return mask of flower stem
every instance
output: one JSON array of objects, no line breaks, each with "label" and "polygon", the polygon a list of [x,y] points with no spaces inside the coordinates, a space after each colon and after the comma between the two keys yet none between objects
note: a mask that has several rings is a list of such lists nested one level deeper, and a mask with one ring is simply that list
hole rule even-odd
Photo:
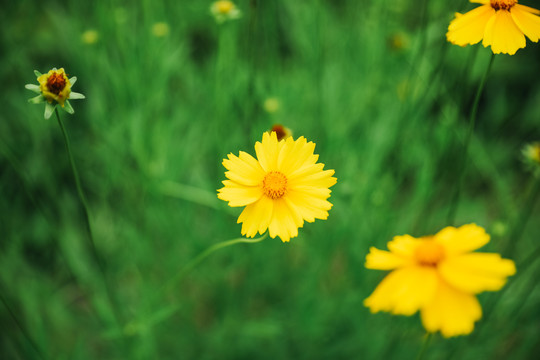
[{"label": "flower stem", "polygon": [[447,224],[452,225],[454,224],[457,211],[461,195],[463,184],[468,163],[468,151],[475,126],[479,104],[486,82],[494,61],[495,54],[492,54],[488,66],[485,71],[478,87],[471,111],[469,118],[469,125],[463,149],[461,161],[460,160],[461,168],[460,176],[457,185],[449,210],[447,218]]},{"label": "flower stem", "polygon": [[540,194],[540,178],[533,177],[533,183],[526,200],[525,204],[521,207],[521,211],[507,241],[508,241],[505,248],[503,252],[509,258],[513,257],[515,249],[517,243],[521,237],[525,229],[527,223],[533,211],[535,205]]},{"label": "flower stem", "polygon": [[422,360],[430,343],[432,337],[432,333],[431,332],[427,332],[424,337],[424,340],[421,348],[416,359],[418,360]]},{"label": "flower stem", "polygon": [[71,149],[70,142],[67,132],[59,114],[57,108],[55,108],[56,116],[63,135],[64,140],[72,171],[75,181],[79,198],[82,205],[85,217],[85,226],[90,244],[91,251],[95,261],[97,264],[103,278],[103,283],[104,281],[106,295],[111,306],[112,312],[119,327],[122,323],[120,313],[117,303],[112,295],[112,290],[105,272],[104,266],[97,250],[93,236],[91,225],[90,214],[87,202],[82,188],[80,179],[74,160]]},{"label": "flower stem", "polygon": [[45,359],[45,357],[34,340],[32,338],[26,329],[18,319],[14,312],[8,304],[4,298],[1,292],[0,293],[0,299],[15,323],[20,330],[23,335],[27,340],[28,342],[37,354],[40,359]]},{"label": "flower stem", "polygon": [[252,239],[244,238],[243,237],[230,240],[223,241],[219,243],[213,245],[201,253],[190,261],[172,278],[164,285],[163,289],[167,290],[171,287],[180,279],[188,273],[206,258],[214,252],[220,249],[241,243],[257,243],[263,241],[267,237],[267,233],[261,237]]},{"label": "flower stem", "polygon": [[78,173],[74,161],[71,149],[69,138],[66,131],[65,127],[59,115],[57,107],[55,109],[55,113],[60,127],[62,132],[72,171],[74,177],[79,198],[83,207],[85,218],[85,225],[91,244],[92,250],[97,253],[92,233],[90,222],[90,216],[86,199],[83,191]]}]

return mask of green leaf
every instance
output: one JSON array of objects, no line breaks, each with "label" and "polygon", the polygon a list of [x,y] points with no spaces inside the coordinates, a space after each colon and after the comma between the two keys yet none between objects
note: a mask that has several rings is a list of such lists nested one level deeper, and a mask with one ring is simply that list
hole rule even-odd
[{"label": "green leaf", "polygon": [[74,110],[71,105],[69,101],[67,99],[64,103],[64,105],[63,109],[70,114],[73,114],[74,112]]},{"label": "green leaf", "polygon": [[44,117],[45,119],[49,119],[51,116],[54,110],[56,105],[53,105],[47,102],[46,101],[45,108]]},{"label": "green leaf", "polygon": [[38,104],[42,103],[46,101],[46,100],[41,94],[37,96],[28,100],[28,102],[32,103],[33,104]]},{"label": "green leaf", "polygon": [[70,78],[69,80],[71,84],[71,86],[73,86],[77,80],[77,77],[73,76],[75,77]]},{"label": "green leaf", "polygon": [[38,77],[42,75],[39,71],[35,70],[34,71],[34,75],[35,73],[36,77]]},{"label": "green leaf", "polygon": [[80,93],[75,92],[71,92],[69,96],[69,99],[73,100],[76,99],[85,99],[85,95],[84,95]]},{"label": "green leaf", "polygon": [[40,87],[39,85],[33,84],[27,84],[26,83],[25,88],[38,94],[41,94]]}]

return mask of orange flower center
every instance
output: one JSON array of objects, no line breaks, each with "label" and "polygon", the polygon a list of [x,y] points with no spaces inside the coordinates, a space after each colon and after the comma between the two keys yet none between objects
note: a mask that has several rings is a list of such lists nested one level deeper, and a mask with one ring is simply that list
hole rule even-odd
[{"label": "orange flower center", "polygon": [[219,1],[217,4],[217,8],[219,13],[223,14],[227,14],[232,10],[234,6],[232,2],[230,1]]},{"label": "orange flower center", "polygon": [[285,193],[287,189],[287,180],[286,176],[282,173],[277,171],[272,171],[267,173],[263,180],[262,185],[262,190],[265,195],[272,199],[278,199],[282,197]]},{"label": "orange flower center", "polygon": [[55,72],[48,77],[47,82],[47,87],[49,91],[57,95],[59,95],[61,91],[65,88],[66,84],[66,82],[65,77],[61,74]]},{"label": "orange flower center", "polygon": [[435,266],[444,258],[445,254],[444,249],[442,245],[432,240],[425,240],[415,249],[415,257],[419,264],[426,266]]},{"label": "orange flower center", "polygon": [[496,10],[510,10],[514,5],[518,3],[518,1],[516,0],[491,0],[491,7]]}]

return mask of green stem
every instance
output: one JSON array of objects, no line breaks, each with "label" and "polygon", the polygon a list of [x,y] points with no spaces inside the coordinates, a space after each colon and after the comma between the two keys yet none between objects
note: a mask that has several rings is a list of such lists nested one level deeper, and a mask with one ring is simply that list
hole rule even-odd
[{"label": "green stem", "polygon": [[62,132],[66,148],[76,185],[79,198],[83,207],[85,218],[85,225],[91,244],[93,251],[97,253],[95,244],[93,238],[90,222],[90,216],[86,199],[83,191],[78,173],[74,161],[71,149],[69,138],[64,125],[59,115],[57,107],[55,109],[55,113],[60,127]]},{"label": "green stem", "polygon": [[83,208],[85,217],[85,225],[90,244],[91,251],[101,273],[105,287],[106,295],[111,306],[112,312],[119,327],[121,327],[122,322],[121,320],[120,311],[116,302],[112,294],[112,290],[107,277],[104,266],[97,250],[93,236],[91,227],[90,214],[87,202],[82,188],[80,179],[74,160],[71,149],[70,142],[67,132],[58,112],[58,108],[55,108],[56,116],[63,135],[64,140],[69,159],[76,185],[79,198]]},{"label": "green stem", "polygon": [[200,263],[206,258],[214,252],[220,249],[241,243],[257,243],[263,241],[268,235],[266,234],[260,237],[252,239],[243,238],[238,238],[221,242],[213,245],[201,253],[190,261],[173,277],[162,287],[166,291],[171,287],[179,280],[188,273],[196,266]]},{"label": "green stem", "polygon": [[6,300],[4,298],[0,292],[0,299],[17,326],[23,335],[27,340],[31,346],[41,359],[45,359],[45,357],[35,342],[31,337],[25,328],[22,324],[18,319],[14,312],[8,304]]},{"label": "green stem", "polygon": [[424,340],[422,346],[418,355],[416,359],[418,360],[422,360],[430,343],[432,337],[432,333],[429,332],[425,334]]},{"label": "green stem", "polygon": [[521,207],[521,211],[509,237],[507,240],[508,242],[503,252],[507,257],[512,257],[517,243],[520,239],[525,229],[527,223],[533,211],[535,205],[540,194],[540,178],[534,177],[532,186],[526,200],[525,204]]},{"label": "green stem", "polygon": [[469,125],[463,149],[461,161],[461,171],[456,190],[449,209],[447,220],[447,224],[451,225],[454,224],[457,211],[461,195],[463,184],[468,163],[468,151],[475,126],[479,104],[486,82],[494,61],[495,54],[492,54],[489,63],[478,87],[471,111],[469,118]]}]

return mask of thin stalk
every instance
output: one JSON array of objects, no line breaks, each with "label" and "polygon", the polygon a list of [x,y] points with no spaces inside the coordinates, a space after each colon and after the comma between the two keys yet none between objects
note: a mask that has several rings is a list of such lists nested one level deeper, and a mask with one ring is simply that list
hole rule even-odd
[{"label": "thin stalk", "polygon": [[513,227],[505,248],[503,252],[506,256],[511,258],[513,256],[517,242],[518,242],[523,234],[524,230],[536,204],[538,197],[540,194],[540,178],[534,177],[532,186],[526,199],[525,204],[521,207],[521,211],[514,226]]},{"label": "thin stalk", "polygon": [[33,349],[36,352],[40,359],[46,359],[42,352],[39,348],[37,344],[32,338],[26,329],[18,319],[14,312],[8,304],[6,300],[4,298],[0,292],[0,299],[17,326],[21,332]]},{"label": "thin stalk", "polygon": [[418,355],[416,359],[417,360],[422,360],[430,343],[432,337],[432,333],[429,332],[425,334],[424,340],[422,346]]},{"label": "thin stalk", "polygon": [[220,249],[241,243],[257,243],[263,241],[267,237],[267,233],[261,237],[252,239],[244,238],[243,237],[225,241],[215,244],[210,247],[201,253],[190,261],[163,286],[163,290],[165,291],[172,287],[178,281],[184,276],[188,273],[206,258],[214,252]]},{"label": "thin stalk", "polygon": [[111,306],[112,312],[118,325],[120,327],[122,323],[119,309],[114,297],[113,297],[111,288],[102,262],[96,247],[92,232],[89,208],[82,188],[80,179],[74,160],[71,149],[70,142],[67,132],[58,112],[58,108],[55,108],[56,116],[63,135],[64,140],[72,171],[75,181],[79,198],[83,208],[85,217],[85,226],[90,244],[91,251],[101,273],[105,287],[106,295]]},{"label": "thin stalk", "polygon": [[461,160],[461,171],[456,190],[449,209],[447,220],[447,224],[451,225],[454,224],[457,211],[461,195],[462,188],[468,163],[468,151],[474,130],[477,117],[478,108],[481,96],[482,96],[486,81],[493,65],[495,54],[492,54],[488,66],[485,71],[478,87],[474,101],[469,118],[469,125],[463,149]]}]

